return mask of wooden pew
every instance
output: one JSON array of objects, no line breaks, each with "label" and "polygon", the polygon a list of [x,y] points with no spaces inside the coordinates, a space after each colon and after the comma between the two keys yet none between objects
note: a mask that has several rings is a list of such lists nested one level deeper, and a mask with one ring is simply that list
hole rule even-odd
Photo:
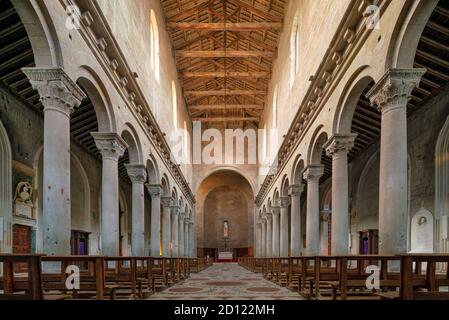
[{"label": "wooden pew", "polygon": [[311,298],[313,295],[313,283],[315,275],[315,256],[302,256],[299,261],[300,263],[301,273],[299,278],[298,287],[298,293],[305,298]]},{"label": "wooden pew", "polygon": [[[3,276],[0,282],[0,290],[3,291],[0,295],[0,300],[63,300],[68,298],[71,296],[64,294],[44,294],[42,284],[41,259],[43,255],[39,254],[0,254],[0,263],[3,267],[2,272]],[[25,274],[14,274],[14,265],[19,263],[25,264],[27,271]]]},{"label": "wooden pew", "polygon": [[142,291],[142,280],[137,275],[137,257],[105,257],[104,260],[106,285],[119,285],[120,289],[117,290],[116,295],[122,298],[134,299],[141,298],[143,294]]},{"label": "wooden pew", "polygon": [[290,257],[289,260],[288,272],[287,281],[287,287],[292,290],[297,290],[299,286],[300,279],[301,273],[301,258],[299,257]]},{"label": "wooden pew", "polygon": [[[401,262],[401,274],[399,298],[403,300],[449,300],[449,292],[445,291],[446,292],[440,291],[441,287],[449,287],[449,254],[408,254],[400,256]],[[437,263],[445,264],[447,270],[443,273],[439,273],[437,269]]]},{"label": "wooden pew", "polygon": [[288,281],[289,263],[290,263],[289,258],[277,258],[273,260],[275,260],[274,267],[274,279],[271,280],[275,282],[275,283],[281,286],[286,286]]},{"label": "wooden pew", "polygon": [[166,288],[169,284],[168,273],[167,269],[166,258],[160,257],[152,257],[150,258],[149,259],[149,268],[150,276],[153,280],[151,281],[154,281],[154,290],[161,290]]},{"label": "wooden pew", "polygon": [[[71,293],[73,299],[92,299],[103,300],[106,296],[111,300],[115,300],[117,290],[122,286],[113,284],[106,284],[105,274],[104,257],[100,256],[45,256],[41,258],[42,264],[42,284],[44,292],[61,293]],[[71,265],[81,266],[80,271],[80,289],[68,289],[66,283],[67,277],[66,268]]]}]

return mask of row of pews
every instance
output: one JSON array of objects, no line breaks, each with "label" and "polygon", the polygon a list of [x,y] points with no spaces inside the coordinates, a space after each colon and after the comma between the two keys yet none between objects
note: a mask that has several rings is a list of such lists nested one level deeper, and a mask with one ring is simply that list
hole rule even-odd
[{"label": "row of pews", "polygon": [[110,300],[121,299],[144,299],[155,293],[171,286],[176,283],[189,278],[191,272],[196,273],[202,271],[211,264],[206,258],[175,258],[153,257],[118,257],[96,256],[49,256],[37,254],[20,255],[12,254],[0,254],[0,300],[49,300],[84,299]]},{"label": "row of pews", "polygon": [[239,264],[250,271],[262,274],[265,279],[295,291],[306,299],[333,300],[449,300],[449,254],[407,254],[405,255],[362,255],[340,256],[308,256],[281,258],[239,258]]}]

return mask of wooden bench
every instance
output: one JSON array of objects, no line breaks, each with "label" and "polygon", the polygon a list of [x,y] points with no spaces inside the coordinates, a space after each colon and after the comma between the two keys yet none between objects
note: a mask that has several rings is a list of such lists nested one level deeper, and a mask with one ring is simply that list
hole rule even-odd
[{"label": "wooden bench", "polygon": [[[42,284],[41,259],[43,255],[37,254],[2,254],[0,257],[0,264],[3,266],[2,271],[3,276],[0,280],[0,290],[3,291],[0,295],[0,300],[65,300],[71,296],[64,294],[44,294]],[[21,264],[25,264],[26,273],[22,274],[14,274],[14,264]]]},{"label": "wooden bench", "polygon": [[299,257],[291,257],[290,256],[289,261],[287,280],[287,287],[292,290],[297,290],[299,286],[300,279],[301,273],[301,258]]},{"label": "wooden bench", "polygon": [[104,260],[106,285],[119,285],[120,287],[116,293],[116,297],[132,299],[142,298],[143,295],[142,290],[142,280],[137,275],[137,257],[105,257]]},{"label": "wooden bench", "polygon": [[[93,299],[102,300],[108,297],[111,300],[115,300],[117,291],[123,286],[119,285],[106,283],[105,275],[104,256],[45,256],[41,258],[42,264],[42,284],[44,292],[53,293],[70,293],[73,299]],[[81,266],[80,271],[80,285],[79,289],[68,289],[66,283],[68,276],[65,269],[71,265]]]},{"label": "wooden bench", "polygon": [[[441,291],[441,287],[449,287],[449,254],[408,254],[400,256],[401,264],[401,268],[400,291],[399,296],[401,300],[449,300],[449,291]],[[438,263],[445,266],[445,272],[438,272],[437,267]]]},{"label": "wooden bench", "polygon": [[160,257],[152,257],[150,258],[149,259],[149,269],[150,275],[154,282],[154,289],[155,291],[165,289],[169,285],[167,268],[166,263],[166,258]]}]

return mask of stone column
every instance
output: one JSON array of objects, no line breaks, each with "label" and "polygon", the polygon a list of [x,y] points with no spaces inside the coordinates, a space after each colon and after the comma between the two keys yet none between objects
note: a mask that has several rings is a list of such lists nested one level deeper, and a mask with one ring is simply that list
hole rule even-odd
[{"label": "stone column", "polygon": [[43,172],[43,219],[44,253],[51,255],[69,255],[71,251],[70,243],[71,231],[71,214],[70,165],[70,115],[86,96],[83,92],[65,73],[62,69],[52,68],[41,69],[37,68],[24,68],[23,71],[29,79],[33,89],[38,91],[44,110],[44,127]]},{"label": "stone column", "polygon": [[273,244],[272,252],[272,256],[275,257],[279,257],[280,255],[280,207],[275,206],[277,207],[272,207],[271,210],[273,220],[272,227],[272,246]]},{"label": "stone column", "polygon": [[189,238],[190,230],[192,226],[190,224],[190,220],[187,218],[185,218],[184,221],[184,251],[186,252],[190,252],[191,250],[191,243],[189,243]]},{"label": "stone column", "polygon": [[300,201],[302,193],[304,189],[304,185],[291,185],[289,192],[291,200],[291,234],[290,249],[291,253],[290,253],[292,257],[299,257],[302,252],[302,237],[301,214],[301,205]]},{"label": "stone column", "polygon": [[268,257],[272,257],[272,246],[273,248],[272,241],[272,237],[273,231],[272,233],[273,228],[272,227],[272,215],[271,213],[267,213],[266,220],[267,218],[267,224],[266,243],[266,256]]},{"label": "stone column", "polygon": [[280,200],[280,256],[283,257],[288,257],[289,253],[288,250],[289,246],[288,221],[288,209],[290,202],[290,198],[288,197],[281,197]]},{"label": "stone column", "polygon": [[132,183],[132,256],[145,256],[145,227],[144,184],[147,178],[146,169],[144,165],[127,164],[126,167],[128,175]]},{"label": "stone column", "polygon": [[349,194],[348,187],[349,183],[348,170],[348,153],[353,147],[357,134],[352,134],[344,135],[336,134],[328,141],[324,147],[326,149],[327,155],[332,157],[332,232],[331,230],[332,240],[331,253],[334,255],[348,255],[349,251],[349,234],[350,230],[349,221]]},{"label": "stone column", "polygon": [[304,178],[307,182],[307,206],[306,239],[306,251],[307,255],[319,255],[319,223],[320,219],[319,200],[319,181],[323,173],[323,167],[320,165],[311,165],[306,168],[304,172]]},{"label": "stone column", "polygon": [[171,256],[174,257],[179,257],[179,237],[178,233],[179,229],[178,224],[179,206],[175,205],[171,207],[171,224],[172,222],[171,229],[171,249],[172,247]]},{"label": "stone column", "polygon": [[151,216],[150,253],[151,257],[157,257],[161,256],[161,241],[160,237],[161,233],[160,223],[161,221],[160,217],[161,213],[161,199],[162,189],[160,185],[153,185],[147,184],[146,186],[149,193],[151,197]]},{"label": "stone column", "polygon": [[189,226],[189,234],[188,232],[189,240],[189,250],[190,254],[185,256],[192,257],[196,257],[195,239],[194,235],[195,235],[194,229],[195,225],[193,221],[190,221]]},{"label": "stone column", "polygon": [[185,252],[184,237],[184,231],[185,233],[184,226],[185,213],[180,211],[180,213],[178,216],[178,251],[179,257],[186,257],[188,254],[188,252]]},{"label": "stone column", "polygon": [[379,201],[379,248],[380,254],[396,254],[407,253],[407,213],[408,209],[407,196],[408,189],[407,178],[407,105],[411,97],[412,92],[418,85],[426,69],[390,69],[370,91],[367,96],[371,101],[382,112],[382,118],[380,150]]},{"label": "stone column", "polygon": [[261,250],[262,252],[262,246],[261,242],[262,234],[262,226],[260,222],[256,223],[256,256],[258,257],[262,257]]},{"label": "stone column", "polygon": [[170,237],[171,239],[170,231],[171,221],[170,223],[171,213],[171,208],[173,201],[171,197],[166,197],[166,196],[161,198],[161,202],[163,207],[162,218],[162,255],[165,257],[170,257],[171,252],[170,247]]},{"label": "stone column", "polygon": [[124,153],[127,147],[126,142],[118,135],[114,133],[96,133],[91,133],[95,140],[96,145],[102,155],[102,184],[101,207],[102,245],[102,252],[104,255],[117,256],[119,255],[119,189],[118,164],[118,160]]},{"label": "stone column", "polygon": [[[329,255],[329,222],[330,212],[328,211],[322,211],[320,214],[320,255],[326,256]],[[333,237],[332,242],[334,242],[334,238]]]},{"label": "stone column", "polygon": [[262,231],[262,257],[267,257],[266,253],[267,253],[266,247],[267,249],[266,240],[266,234],[267,230],[266,225],[266,219],[264,218],[263,217],[261,221]]}]

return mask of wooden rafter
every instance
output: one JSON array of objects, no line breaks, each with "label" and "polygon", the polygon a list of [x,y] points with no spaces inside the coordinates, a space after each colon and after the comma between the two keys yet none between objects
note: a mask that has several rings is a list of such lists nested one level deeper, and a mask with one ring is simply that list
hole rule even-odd
[{"label": "wooden rafter", "polygon": [[227,22],[217,23],[202,23],[188,22],[184,22],[170,23],[167,24],[169,28],[177,29],[187,31],[199,30],[216,31],[223,31],[244,32],[257,31],[278,30],[282,28],[282,24],[280,23],[252,22],[240,23],[231,23]]}]

